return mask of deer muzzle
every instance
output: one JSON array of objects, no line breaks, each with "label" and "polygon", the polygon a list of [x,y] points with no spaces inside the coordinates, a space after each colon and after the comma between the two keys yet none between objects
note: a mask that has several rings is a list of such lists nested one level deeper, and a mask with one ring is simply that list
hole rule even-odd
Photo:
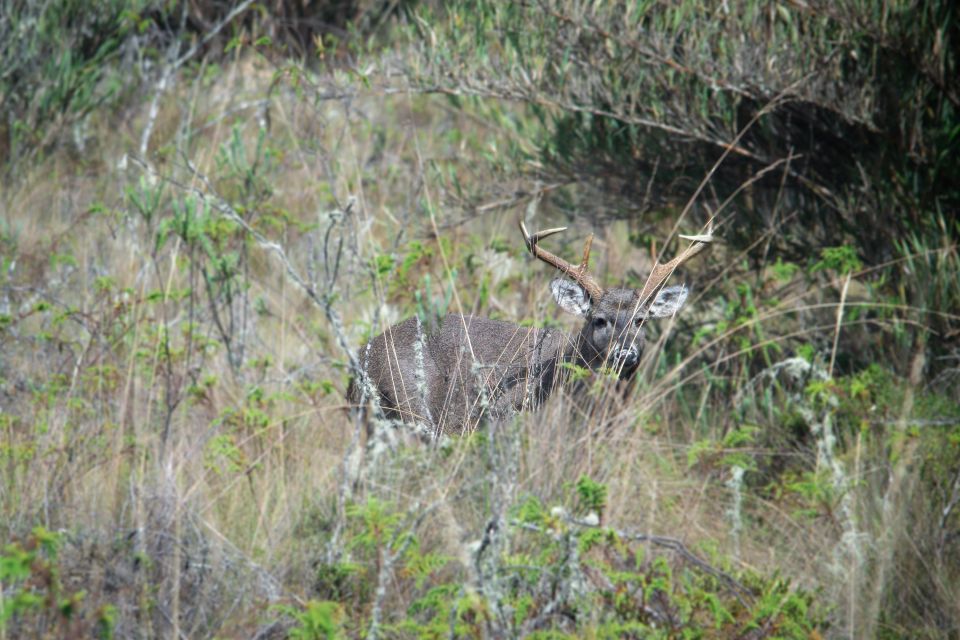
[{"label": "deer muzzle", "polygon": [[639,361],[639,350],[635,344],[626,345],[619,343],[613,347],[609,356],[609,360],[614,369],[624,372],[631,372],[636,366]]}]

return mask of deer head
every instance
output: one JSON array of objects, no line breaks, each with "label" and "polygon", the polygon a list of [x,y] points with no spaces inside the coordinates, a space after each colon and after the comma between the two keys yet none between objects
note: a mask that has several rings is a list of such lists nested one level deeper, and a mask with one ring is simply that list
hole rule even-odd
[{"label": "deer head", "polygon": [[579,362],[594,369],[606,366],[618,371],[622,380],[632,376],[637,367],[645,345],[644,325],[648,318],[661,318],[673,316],[684,304],[689,292],[685,285],[665,286],[666,281],[676,268],[702,251],[713,238],[710,227],[706,234],[697,236],[679,236],[694,242],[678,256],[666,263],[656,263],[642,289],[610,288],[605,290],[587,271],[593,236],[587,238],[580,264],[575,266],[539,246],[539,241],[548,236],[564,231],[566,227],[549,229],[530,235],[521,220],[520,227],[527,249],[538,259],[556,268],[569,278],[556,278],[549,285],[558,305],[567,312],[584,317],[584,323],[573,343],[574,355]]}]

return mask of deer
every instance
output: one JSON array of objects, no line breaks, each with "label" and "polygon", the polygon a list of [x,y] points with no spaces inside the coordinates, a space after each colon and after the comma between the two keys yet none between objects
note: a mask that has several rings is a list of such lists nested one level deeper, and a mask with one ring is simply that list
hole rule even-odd
[{"label": "deer", "polygon": [[550,290],[559,308],[584,319],[579,331],[573,335],[553,328],[535,328],[490,318],[452,313],[445,316],[433,330],[427,330],[417,315],[392,326],[363,346],[358,354],[359,374],[352,380],[346,396],[353,406],[367,407],[368,403],[386,419],[417,426],[420,433],[432,438],[460,435],[474,430],[483,420],[502,419],[543,405],[574,365],[594,371],[605,369],[614,372],[619,380],[628,381],[635,375],[646,343],[645,324],[648,319],[673,317],[685,303],[690,292],[685,284],[666,286],[666,281],[676,269],[704,250],[713,240],[711,225],[703,235],[679,237],[692,243],[668,263],[657,261],[642,288],[604,288],[587,270],[593,235],[587,237],[579,265],[574,265],[540,246],[541,240],[567,230],[563,226],[530,234],[522,220],[519,226],[527,250],[533,257],[557,269],[561,275],[550,282]]}]

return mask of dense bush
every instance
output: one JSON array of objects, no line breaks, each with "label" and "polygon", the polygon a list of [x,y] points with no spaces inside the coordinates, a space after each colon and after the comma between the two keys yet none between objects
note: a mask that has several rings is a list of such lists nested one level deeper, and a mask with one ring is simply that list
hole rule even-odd
[{"label": "dense bush", "polygon": [[89,153],[85,119],[95,111],[109,112],[123,104],[133,90],[167,85],[164,75],[187,62],[209,54],[213,60],[238,44],[257,42],[263,49],[302,58],[329,47],[336,51],[341,43],[376,32],[400,3],[341,1],[323,2],[276,1],[263,6],[249,2],[137,0],[105,0],[92,3],[74,0],[58,0],[40,3],[17,1],[5,3],[0,28],[0,103],[0,156],[5,172],[16,166],[10,162],[49,148],[55,142],[72,139],[80,156]]},{"label": "dense bush", "polygon": [[[626,4],[544,0],[530,3],[462,2],[445,6],[435,19],[413,23],[423,53],[413,73],[425,89],[524,102],[548,123],[548,136],[540,142],[548,176],[591,182],[611,197],[613,214],[639,214],[667,203],[683,204],[709,174],[710,200],[721,203],[749,183],[748,193],[735,202],[742,213],[726,236],[742,247],[782,224],[775,246],[790,259],[807,253],[809,247],[854,242],[869,265],[890,259],[894,242],[911,230],[926,230],[931,212],[955,210],[960,203],[958,151],[958,63],[955,42],[960,35],[955,4],[947,2],[864,3],[860,2],[789,3],[770,5],[748,1],[712,5],[698,2]],[[722,154],[726,159],[710,172]]]}]

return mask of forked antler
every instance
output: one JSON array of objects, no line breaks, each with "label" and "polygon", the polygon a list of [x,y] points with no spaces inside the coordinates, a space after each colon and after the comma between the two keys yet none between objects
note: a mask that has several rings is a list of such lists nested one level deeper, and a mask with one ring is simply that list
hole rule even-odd
[{"label": "forked antler", "polygon": [[522,219],[519,224],[527,248],[533,256],[556,268],[572,278],[583,287],[591,299],[596,302],[603,296],[603,289],[596,280],[587,273],[588,260],[593,238],[592,233],[586,240],[580,265],[576,266],[541,248],[538,243],[541,239],[566,230],[567,227],[552,228],[530,235],[527,230]]},{"label": "forked antler", "polygon": [[712,220],[708,225],[705,234],[691,236],[679,235],[680,238],[694,242],[672,260],[664,264],[656,263],[653,268],[639,296],[640,305],[647,304],[662,286],[670,275],[681,265],[705,249],[712,241],[714,240]]}]

